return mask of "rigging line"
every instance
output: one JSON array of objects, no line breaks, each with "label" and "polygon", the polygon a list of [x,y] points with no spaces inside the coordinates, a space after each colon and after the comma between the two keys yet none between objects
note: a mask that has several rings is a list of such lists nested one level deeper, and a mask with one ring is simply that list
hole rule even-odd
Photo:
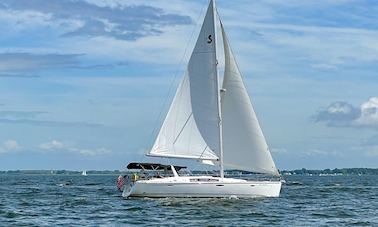
[{"label": "rigging line", "polygon": [[176,137],[173,143],[173,145],[174,145],[179,137],[183,131],[188,122],[193,114],[193,112],[191,112],[191,113],[188,117],[181,129],[179,133]]},{"label": "rigging line", "polygon": [[[189,83],[189,78],[186,77],[186,74],[182,80],[182,82],[180,82],[180,84],[178,88],[179,93],[175,95],[174,101],[176,98],[177,95],[178,100],[181,100],[182,96],[184,92],[182,88],[184,87],[186,83]],[[174,132],[176,132],[177,125],[179,114],[176,114],[174,122]],[[181,107],[182,103],[180,103],[179,107]],[[171,105],[173,105],[172,103]]]},{"label": "rigging line", "polygon": [[206,145],[203,151],[199,157],[199,160],[201,158],[208,147],[208,145]]},{"label": "rigging line", "polygon": [[159,123],[159,119],[160,119],[163,112],[165,106],[166,106],[169,96],[169,94],[171,94],[173,87],[181,67],[181,66],[186,54],[189,47],[190,42],[193,38],[194,33],[197,28],[198,22],[201,17],[206,6],[202,7],[201,11],[197,19],[196,20],[196,25],[194,26],[189,39],[188,40],[183,54],[180,60],[172,81],[169,87],[169,89],[164,101],[163,102],[162,108],[160,110],[157,118],[155,122],[154,127],[149,137],[150,139],[149,144],[151,144],[151,139],[153,139],[154,132],[157,130]]},{"label": "rigging line", "polygon": [[192,169],[195,170],[196,170],[200,164],[201,160],[200,158],[201,158],[208,147],[208,145],[206,145],[203,151],[199,157],[197,161],[198,161],[197,165]]},{"label": "rigging line", "polygon": [[198,159],[199,161],[208,147],[208,145],[206,145],[204,149]]}]

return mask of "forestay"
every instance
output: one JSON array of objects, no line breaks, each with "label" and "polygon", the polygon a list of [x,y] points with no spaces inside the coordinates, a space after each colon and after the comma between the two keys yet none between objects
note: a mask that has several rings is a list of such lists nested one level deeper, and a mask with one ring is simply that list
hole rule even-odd
[{"label": "forestay", "polygon": [[214,10],[212,3],[208,9],[197,41],[189,62],[185,76],[180,84],[168,113],[151,151],[146,155],[153,156],[200,159],[205,160],[217,160],[218,158],[215,154],[219,149],[218,87],[217,82],[215,29],[214,26]]},{"label": "forestay", "polygon": [[225,32],[223,26],[221,26],[225,56],[225,68],[223,84],[225,92],[222,96],[222,114],[223,136],[224,164],[227,167],[236,169],[276,175],[280,175],[275,165],[262,132],[246,89],[243,82],[241,74],[239,70],[231,49]]}]

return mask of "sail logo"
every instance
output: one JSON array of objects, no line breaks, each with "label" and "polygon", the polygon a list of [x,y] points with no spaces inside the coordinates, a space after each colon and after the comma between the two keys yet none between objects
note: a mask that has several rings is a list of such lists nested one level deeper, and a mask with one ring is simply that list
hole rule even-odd
[{"label": "sail logo", "polygon": [[209,35],[208,38],[207,42],[208,44],[212,43],[213,39],[212,41],[212,35]]}]

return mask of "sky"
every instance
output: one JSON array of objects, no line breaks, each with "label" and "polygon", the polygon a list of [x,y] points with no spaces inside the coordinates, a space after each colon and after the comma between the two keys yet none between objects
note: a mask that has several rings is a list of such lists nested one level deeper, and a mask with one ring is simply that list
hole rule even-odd
[{"label": "sky", "polygon": [[[31,169],[108,170],[123,169],[129,161],[152,161],[143,156],[151,147],[188,60],[201,25],[208,2],[207,0],[155,0],[0,0],[0,134],[0,170]],[[378,167],[378,3],[374,0],[324,0],[314,1],[292,0],[283,1],[275,0],[217,0],[217,6],[263,131],[278,169],[313,169],[355,167]]]}]

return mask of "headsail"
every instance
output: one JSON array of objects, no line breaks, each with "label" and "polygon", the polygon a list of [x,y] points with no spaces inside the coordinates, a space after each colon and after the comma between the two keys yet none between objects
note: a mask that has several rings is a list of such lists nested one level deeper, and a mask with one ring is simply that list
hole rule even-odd
[{"label": "headsail", "polygon": [[228,167],[243,170],[278,175],[278,171],[275,165],[267,145],[249,97],[236,62],[231,49],[225,32],[223,26],[221,26],[225,55],[225,68],[223,84],[225,91],[222,95],[222,113],[223,135],[224,165]]},{"label": "headsail", "polygon": [[218,158],[215,154],[219,149],[219,140],[218,91],[216,61],[216,48],[213,1],[211,1],[208,9],[197,41],[189,62],[186,73],[177,91],[172,104],[152,149],[147,155],[153,156],[166,157],[187,158],[209,160],[217,160]]}]

